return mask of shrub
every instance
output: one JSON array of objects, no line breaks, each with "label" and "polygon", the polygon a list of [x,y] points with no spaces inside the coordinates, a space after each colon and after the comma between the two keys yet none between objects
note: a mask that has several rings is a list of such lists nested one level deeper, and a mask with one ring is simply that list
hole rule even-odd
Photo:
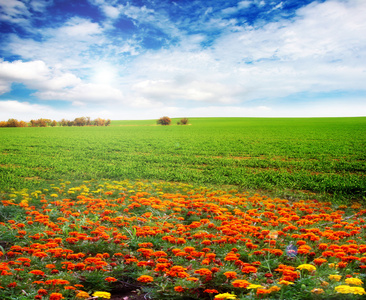
[{"label": "shrub", "polygon": [[183,118],[180,120],[180,124],[183,125],[187,125],[188,123],[188,118]]},{"label": "shrub", "polygon": [[164,125],[170,125],[171,123],[171,119],[169,117],[165,116],[163,117],[161,117],[158,121],[157,119],[157,124]]}]

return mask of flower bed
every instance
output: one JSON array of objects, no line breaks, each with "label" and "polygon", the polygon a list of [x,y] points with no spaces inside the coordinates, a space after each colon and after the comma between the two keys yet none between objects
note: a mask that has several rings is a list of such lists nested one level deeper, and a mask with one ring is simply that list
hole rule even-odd
[{"label": "flower bed", "polygon": [[217,190],[177,183],[157,182],[109,182],[97,183],[92,181],[73,187],[67,181],[39,191],[14,191],[10,194],[3,194],[0,216],[1,252],[0,299],[101,299],[110,297],[118,284],[124,283],[137,286],[152,299],[255,299],[341,299],[363,297],[366,265],[365,218],[366,210],[356,203],[349,207],[318,202],[314,200],[293,202],[282,199],[273,199],[259,195],[249,195],[245,192]]}]

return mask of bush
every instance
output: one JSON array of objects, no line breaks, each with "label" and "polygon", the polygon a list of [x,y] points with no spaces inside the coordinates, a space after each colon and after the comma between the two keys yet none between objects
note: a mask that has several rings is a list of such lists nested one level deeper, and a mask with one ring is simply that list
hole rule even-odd
[{"label": "bush", "polygon": [[180,124],[183,125],[187,125],[188,123],[188,118],[183,118],[180,120]]},{"label": "bush", "polygon": [[165,116],[163,117],[161,117],[158,121],[157,119],[157,124],[164,125],[170,125],[171,123],[171,119],[169,117]]}]

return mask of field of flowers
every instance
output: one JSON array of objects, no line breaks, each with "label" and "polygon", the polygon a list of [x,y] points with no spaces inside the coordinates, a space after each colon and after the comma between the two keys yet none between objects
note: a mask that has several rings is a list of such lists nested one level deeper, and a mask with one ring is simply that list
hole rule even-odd
[{"label": "field of flowers", "polygon": [[251,195],[241,190],[218,190],[197,185],[159,181],[127,181],[86,181],[76,186],[66,181],[38,190],[15,190],[1,194],[0,219],[0,299],[7,300],[37,299],[41,300],[80,299],[110,299],[126,290],[137,290],[147,299],[360,299],[365,297],[366,268],[365,209],[358,203],[347,205],[335,205],[314,200],[292,201],[257,194]]}]

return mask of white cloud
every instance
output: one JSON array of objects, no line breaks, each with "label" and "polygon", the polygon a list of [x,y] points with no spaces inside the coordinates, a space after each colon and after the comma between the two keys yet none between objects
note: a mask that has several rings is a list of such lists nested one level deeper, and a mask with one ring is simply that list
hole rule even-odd
[{"label": "white cloud", "polygon": [[108,102],[114,103],[123,102],[124,98],[122,91],[107,85],[99,84],[85,83],[81,83],[71,88],[59,90],[50,90],[40,91],[34,94],[41,99],[46,100],[62,100],[74,102],[79,104],[84,103],[97,103],[104,104]]},{"label": "white cloud", "polygon": [[36,41],[32,39],[27,39],[21,38],[13,34],[8,37],[8,42],[5,46],[5,50],[20,56],[26,60],[41,60],[52,66],[62,63],[65,68],[74,69],[79,68],[79,72],[90,66],[100,53],[96,53],[96,50],[105,51],[108,45],[103,49],[99,48],[107,42],[103,34],[103,30],[98,24],[87,19],[77,17],[73,17],[66,22],[61,27],[55,28],[45,28],[38,31],[43,36],[42,41]]},{"label": "white cloud", "polygon": [[33,10],[37,12],[42,12],[49,6],[53,4],[53,0],[31,0],[30,5]]},{"label": "white cloud", "polygon": [[14,0],[0,0],[0,20],[2,20],[14,23],[23,23],[27,22],[26,19],[31,15],[26,6],[22,1]]},{"label": "white cloud", "polygon": [[0,79],[12,81],[28,81],[32,80],[37,81],[41,81],[46,79],[49,73],[49,69],[43,61],[35,61],[27,62],[17,61],[9,62],[0,60]]},{"label": "white cloud", "polygon": [[251,2],[249,1],[240,1],[238,4],[238,8],[241,9],[248,8],[251,4]]},{"label": "white cloud", "polygon": [[109,5],[105,5],[101,7],[106,16],[110,18],[115,19],[120,15],[120,10],[116,7]]},{"label": "white cloud", "polygon": [[80,83],[82,81],[77,77],[70,73],[66,73],[56,68],[50,68],[42,61],[33,61],[27,62],[17,61],[9,62],[0,60],[0,82],[4,83],[9,85],[14,82],[21,83],[32,89],[62,90],[62,89],[74,86]]},{"label": "white cloud", "polygon": [[77,41],[83,41],[92,39],[94,35],[99,35],[102,33],[102,29],[98,23],[92,22],[90,20],[78,17],[73,17],[66,22],[65,25],[55,30],[53,29],[48,29],[46,33],[51,35],[55,38],[60,39],[63,41],[70,38]]},{"label": "white cloud", "polygon": [[14,118],[19,120],[28,121],[32,119],[45,118],[49,118],[58,120],[64,117],[65,112],[58,112],[52,108],[44,105],[32,104],[28,102],[22,102],[11,100],[2,100],[0,103],[0,120],[7,120],[11,118]]}]

